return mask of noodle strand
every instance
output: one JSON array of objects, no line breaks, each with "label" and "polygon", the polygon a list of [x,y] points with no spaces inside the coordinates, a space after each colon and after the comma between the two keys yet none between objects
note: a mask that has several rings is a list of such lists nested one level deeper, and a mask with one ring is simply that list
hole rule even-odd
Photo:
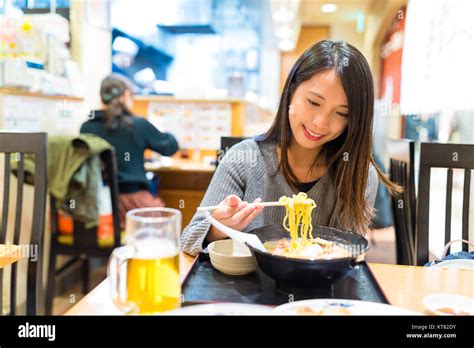
[{"label": "noodle strand", "polygon": [[313,239],[312,232],[313,228],[311,215],[312,211],[316,206],[315,201],[307,197],[306,193],[301,192],[296,195],[289,197],[284,196],[279,199],[279,202],[285,206],[286,212],[283,222],[283,227],[290,233],[292,249],[297,250],[302,248],[307,245],[311,244]]}]

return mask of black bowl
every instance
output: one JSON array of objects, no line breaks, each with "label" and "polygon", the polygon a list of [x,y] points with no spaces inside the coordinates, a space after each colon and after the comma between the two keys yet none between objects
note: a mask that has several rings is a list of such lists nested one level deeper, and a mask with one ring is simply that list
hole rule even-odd
[{"label": "black bowl", "polygon": [[[312,235],[326,240],[343,244],[350,252],[347,257],[331,259],[321,259],[313,260],[292,258],[274,255],[268,252],[263,252],[248,245],[254,256],[261,270],[276,281],[277,288],[281,289],[304,288],[328,288],[337,280],[341,278],[353,269],[356,261],[356,257],[366,252],[368,248],[368,242],[363,236],[350,232],[328,227],[319,226],[313,228]],[[263,243],[289,237],[289,233],[280,225],[261,227],[248,232],[258,236]]]}]

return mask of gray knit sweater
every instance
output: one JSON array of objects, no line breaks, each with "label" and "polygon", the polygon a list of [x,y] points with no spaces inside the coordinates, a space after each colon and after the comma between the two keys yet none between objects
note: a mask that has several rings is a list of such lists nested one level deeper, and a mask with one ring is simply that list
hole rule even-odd
[{"label": "gray knit sweater", "polygon": [[[251,202],[259,197],[264,201],[277,201],[282,196],[290,196],[295,193],[290,187],[281,171],[278,171],[278,161],[275,144],[266,142],[257,142],[251,138],[232,147],[223,158],[214,175],[200,206],[208,206],[217,205],[229,195],[234,194],[240,197],[243,201]],[[331,177],[326,173],[307,193],[308,197],[312,198],[317,206],[312,213],[312,220],[314,225],[319,225],[340,228],[340,218],[341,204],[336,201]],[[181,238],[182,250],[188,254],[195,255],[202,250],[204,240],[210,228],[210,223],[201,212],[197,212],[189,224],[183,231]],[[242,231],[245,232],[263,226],[282,223],[285,215],[285,209],[280,207],[267,207]],[[366,198],[370,206],[374,205],[378,184],[377,172],[374,167],[370,164],[368,182],[366,190]]]}]

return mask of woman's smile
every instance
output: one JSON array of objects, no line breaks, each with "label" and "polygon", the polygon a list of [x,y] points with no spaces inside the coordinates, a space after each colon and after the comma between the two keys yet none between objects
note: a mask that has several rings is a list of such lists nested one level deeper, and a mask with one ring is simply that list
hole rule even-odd
[{"label": "woman's smile", "polygon": [[314,141],[318,141],[322,139],[324,136],[324,134],[317,133],[312,131],[303,124],[302,126],[303,128],[303,134],[309,139]]}]

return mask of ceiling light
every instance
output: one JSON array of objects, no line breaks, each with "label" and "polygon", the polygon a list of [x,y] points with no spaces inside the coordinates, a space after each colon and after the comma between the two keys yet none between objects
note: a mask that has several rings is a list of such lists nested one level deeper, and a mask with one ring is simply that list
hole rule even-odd
[{"label": "ceiling light", "polygon": [[280,9],[282,10],[277,11],[272,14],[272,17],[275,22],[289,22],[293,20],[294,18],[294,14],[284,9]]},{"label": "ceiling light", "polygon": [[114,39],[112,46],[113,50],[116,51],[126,53],[132,56],[136,56],[139,50],[139,48],[137,44],[131,40],[125,37],[119,36]]},{"label": "ceiling light", "polygon": [[292,51],[295,47],[295,43],[291,40],[282,40],[278,42],[278,46],[280,50],[285,51]]},{"label": "ceiling light", "polygon": [[155,81],[156,77],[154,72],[151,68],[147,67],[137,72],[133,75],[133,77],[136,83],[144,86],[151,83]]},{"label": "ceiling light", "polygon": [[331,13],[337,11],[337,6],[335,4],[329,3],[327,4],[325,4],[321,5],[321,12],[326,13]]},{"label": "ceiling light", "polygon": [[291,39],[294,34],[294,30],[291,29],[287,27],[283,27],[281,28],[277,28],[275,31],[276,36],[280,39]]}]

